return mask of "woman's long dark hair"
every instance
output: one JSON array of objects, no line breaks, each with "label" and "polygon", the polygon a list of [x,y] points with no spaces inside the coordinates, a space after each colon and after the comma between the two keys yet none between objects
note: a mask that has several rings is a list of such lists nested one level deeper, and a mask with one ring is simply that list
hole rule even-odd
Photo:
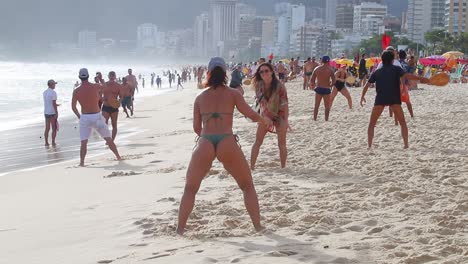
[{"label": "woman's long dark hair", "polygon": [[279,80],[277,78],[275,73],[274,68],[271,63],[262,63],[257,69],[254,76],[253,81],[253,86],[257,89],[261,86],[259,85],[264,85],[263,80],[260,73],[261,68],[265,66],[269,68],[269,69],[272,73],[272,81],[271,86],[269,90],[265,92],[264,96],[265,96],[267,100],[278,88],[279,84]]},{"label": "woman's long dark hair", "polygon": [[216,87],[221,86],[226,86],[228,81],[226,71],[225,71],[220,67],[215,67],[212,71],[208,71],[207,76],[207,80],[204,85],[205,88],[212,87],[210,88],[216,89]]}]

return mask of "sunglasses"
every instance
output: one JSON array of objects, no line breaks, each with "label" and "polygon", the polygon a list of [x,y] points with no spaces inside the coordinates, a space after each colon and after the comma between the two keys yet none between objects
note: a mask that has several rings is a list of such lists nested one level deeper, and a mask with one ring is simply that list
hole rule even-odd
[{"label": "sunglasses", "polygon": [[259,72],[260,74],[269,73],[272,71],[268,70],[260,70]]}]

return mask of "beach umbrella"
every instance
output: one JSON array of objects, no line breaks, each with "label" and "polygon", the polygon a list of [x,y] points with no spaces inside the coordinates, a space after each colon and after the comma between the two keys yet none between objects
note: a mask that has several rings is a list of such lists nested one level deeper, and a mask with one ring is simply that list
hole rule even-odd
[{"label": "beach umbrella", "polygon": [[459,58],[464,56],[464,53],[457,51],[451,51],[447,52],[441,55],[444,57],[448,59],[449,58]]},{"label": "beach umbrella", "polygon": [[372,60],[371,58],[367,58],[369,59],[366,59],[366,68],[369,68],[379,63],[377,61],[377,63]]},{"label": "beach umbrella", "polygon": [[432,55],[434,56],[431,56],[419,59],[419,62],[424,65],[426,66],[431,65],[441,65],[445,63],[447,59],[445,57],[437,55]]},{"label": "beach umbrella", "polygon": [[468,64],[468,59],[463,58],[459,58],[461,59],[458,59],[458,63],[463,64]]},{"label": "beach umbrella", "polygon": [[283,60],[279,60],[282,61],[284,63],[285,63],[289,64],[290,62],[290,60],[288,59],[281,59]]},{"label": "beach umbrella", "polygon": [[344,64],[348,66],[352,66],[354,62],[355,61],[353,61],[349,59],[336,59],[334,60],[336,64],[344,65],[342,64]]}]

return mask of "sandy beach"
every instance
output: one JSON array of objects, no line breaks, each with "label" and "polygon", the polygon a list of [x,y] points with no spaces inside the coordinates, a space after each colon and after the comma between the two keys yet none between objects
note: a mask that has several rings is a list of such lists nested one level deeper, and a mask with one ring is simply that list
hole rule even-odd
[{"label": "sandy beach", "polygon": [[[214,162],[213,168],[202,184],[185,238],[175,235],[178,206],[183,190],[186,170],[196,136],[192,130],[192,105],[198,91],[193,83],[182,91],[146,98],[137,108],[135,117],[124,124],[141,132],[126,139],[119,150],[125,161],[118,163],[109,152],[87,159],[87,168],[79,168],[75,160],[35,170],[12,173],[0,178],[0,249],[0,263],[111,263],[115,264],[140,263],[402,263],[410,264],[429,263],[468,263],[468,84],[454,84],[444,87],[421,85],[419,90],[410,92],[416,118],[408,120],[410,148],[404,151],[399,129],[385,111],[377,126],[373,150],[367,150],[367,128],[375,92],[370,88],[365,107],[358,106],[362,88],[351,89],[355,109],[349,110],[344,96],[337,95],[328,123],[324,121],[324,109],[320,109],[318,122],[312,121],[313,91],[303,91],[301,81],[287,83],[290,112],[290,123],[295,132],[288,134],[288,168],[280,169],[276,135],[268,135],[261,149],[256,170],[253,174],[259,198],[263,223],[268,230],[260,234],[255,233],[243,204],[241,192],[219,162]],[[234,132],[239,135],[243,151],[249,157],[257,126],[236,113]],[[253,92],[247,87],[246,99],[252,103]]]}]

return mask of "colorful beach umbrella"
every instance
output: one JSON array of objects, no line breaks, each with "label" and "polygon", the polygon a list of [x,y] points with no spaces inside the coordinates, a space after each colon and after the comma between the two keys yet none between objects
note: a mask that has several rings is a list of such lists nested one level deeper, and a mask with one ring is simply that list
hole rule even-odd
[{"label": "colorful beach umbrella", "polygon": [[[354,62],[353,60],[347,59],[335,59],[331,61],[334,62],[335,65],[343,65],[352,66]],[[333,67],[333,62],[332,65]]]},{"label": "colorful beach umbrella", "polygon": [[451,51],[447,52],[441,55],[444,57],[448,59],[449,58],[459,58],[464,56],[464,53],[463,53],[459,51]]},{"label": "colorful beach umbrella", "polygon": [[445,63],[447,59],[448,58],[446,58],[442,56],[436,55],[432,55],[434,56],[431,56],[419,59],[419,63],[420,63],[426,66],[431,65],[441,65]]}]

